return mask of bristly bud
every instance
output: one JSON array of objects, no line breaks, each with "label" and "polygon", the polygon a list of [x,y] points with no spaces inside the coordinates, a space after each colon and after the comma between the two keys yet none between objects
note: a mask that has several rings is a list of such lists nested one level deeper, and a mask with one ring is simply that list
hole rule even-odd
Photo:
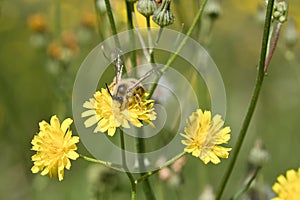
[{"label": "bristly bud", "polygon": [[158,6],[156,1],[154,0],[139,0],[137,3],[136,7],[138,12],[145,16],[145,17],[149,17],[149,16],[153,15],[154,11],[156,10]]},{"label": "bristly bud", "polygon": [[275,2],[273,16],[275,20],[276,20],[281,23],[285,23],[283,22],[287,21],[288,9],[288,4],[284,1],[276,3]]},{"label": "bristly bud", "polygon": [[267,162],[269,158],[269,154],[267,150],[264,147],[262,140],[258,139],[258,141],[257,139],[254,146],[251,150],[249,156],[248,161],[250,165],[256,167],[260,167]]},{"label": "bristly bud", "polygon": [[217,19],[220,15],[222,11],[221,8],[219,0],[212,0],[208,2],[206,7],[205,10],[205,14],[213,20]]},{"label": "bristly bud", "polygon": [[155,11],[153,15],[152,20],[161,27],[164,27],[169,25],[173,23],[174,23],[174,17],[172,11],[170,9],[171,0],[163,0],[160,7]]}]

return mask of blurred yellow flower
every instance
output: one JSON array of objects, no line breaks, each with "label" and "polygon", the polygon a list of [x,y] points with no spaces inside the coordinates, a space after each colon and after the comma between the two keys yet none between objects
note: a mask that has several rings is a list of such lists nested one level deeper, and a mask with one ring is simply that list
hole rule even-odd
[{"label": "blurred yellow flower", "polygon": [[28,25],[31,30],[35,32],[42,32],[46,30],[46,21],[43,15],[39,13],[38,13],[36,14],[35,14],[29,17],[27,23],[28,21]]},{"label": "blurred yellow flower", "polygon": [[60,125],[59,119],[55,115],[51,117],[50,124],[45,121],[39,123],[40,132],[35,136],[31,142],[32,146],[32,150],[36,151],[36,154],[32,156],[32,161],[34,162],[34,166],[31,169],[32,173],[38,173],[40,170],[43,176],[48,174],[50,178],[55,177],[59,179],[59,181],[63,180],[64,176],[64,168],[69,170],[71,166],[71,163],[69,159],[76,160],[79,156],[76,152],[77,148],[76,143],[80,142],[78,136],[72,136],[72,131],[70,130],[70,126],[73,120],[69,118],[65,119]]},{"label": "blurred yellow flower", "polygon": [[281,175],[277,178],[277,182],[272,186],[273,191],[279,196],[271,199],[274,200],[299,200],[300,198],[300,168],[298,168],[298,171],[292,170],[288,170],[286,173],[286,177],[285,177],[282,175]]},{"label": "blurred yellow flower", "polygon": [[210,161],[215,164],[221,163],[219,158],[228,158],[229,152],[232,148],[227,148],[217,145],[221,144],[225,144],[229,141],[230,137],[230,127],[222,128],[224,121],[222,120],[220,115],[215,115],[211,121],[211,111],[204,111],[204,114],[201,109],[196,110],[198,111],[192,113],[192,114],[186,122],[188,126],[184,130],[185,134],[180,134],[187,139],[181,141],[187,147],[183,150],[188,153],[192,153],[193,156],[198,157],[206,164]]},{"label": "blurred yellow flower", "polygon": [[[108,131],[108,136],[113,136],[115,132],[117,127],[130,128],[129,123],[137,127],[143,126],[142,121],[146,122],[152,126],[154,126],[151,121],[156,120],[156,113],[153,108],[154,104],[154,100],[147,100],[146,98],[148,94],[144,93],[140,98],[139,102],[135,101],[133,96],[130,101],[128,108],[122,109],[118,101],[113,101],[107,89],[102,88],[101,91],[96,91],[93,98],[91,98],[83,104],[83,107],[88,109],[90,109],[82,113],[82,117],[89,117],[84,123],[85,127],[90,127],[97,123],[96,129],[95,127],[94,132],[104,132]],[[112,94],[113,92],[112,86],[110,90]]]}]

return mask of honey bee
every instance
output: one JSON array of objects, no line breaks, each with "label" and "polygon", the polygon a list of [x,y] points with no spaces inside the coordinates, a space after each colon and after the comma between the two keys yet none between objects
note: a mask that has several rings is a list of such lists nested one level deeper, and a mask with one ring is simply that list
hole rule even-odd
[{"label": "honey bee", "polygon": [[145,74],[140,78],[139,79],[131,78],[122,78],[122,74],[124,66],[124,63],[122,58],[122,54],[121,50],[117,49],[116,49],[113,54],[114,54],[113,62],[115,66],[116,70],[116,76],[114,82],[111,86],[112,88],[113,86],[113,93],[111,93],[108,86],[106,84],[106,86],[111,97],[112,97],[113,103],[118,103],[120,110],[123,110],[127,108],[133,103],[137,103],[141,102],[141,98],[145,93],[146,91],[142,84],[141,85],[142,81],[149,77],[156,69],[152,69]]}]

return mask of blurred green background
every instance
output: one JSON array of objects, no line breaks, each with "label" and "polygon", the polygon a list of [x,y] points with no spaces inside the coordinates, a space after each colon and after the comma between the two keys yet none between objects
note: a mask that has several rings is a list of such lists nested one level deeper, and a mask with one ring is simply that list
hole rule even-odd
[{"label": "blurred green background", "polygon": [[[113,172],[99,166],[90,165],[80,159],[72,163],[71,171],[67,171],[62,182],[31,173],[32,162],[30,157],[35,153],[31,149],[30,141],[38,130],[38,122],[44,119],[48,121],[53,114],[57,114],[61,119],[70,116],[72,85],[81,63],[93,47],[110,35],[104,13],[100,18],[100,28],[94,22],[95,10],[94,1],[86,1],[74,0],[70,1],[30,0],[1,0],[0,29],[0,134],[1,159],[0,166],[0,199],[91,199],[95,191],[113,191],[105,199],[129,199],[131,185],[124,174]],[[284,24],[283,30],[267,76],[263,85],[258,105],[236,166],[226,189],[224,199],[228,199],[238,190],[246,175],[248,154],[256,139],[261,138],[270,154],[270,160],[265,164],[260,173],[260,178],[268,187],[275,182],[277,176],[292,168],[297,169],[300,165],[299,153],[300,149],[300,133],[298,125],[300,118],[300,86],[299,43],[287,48],[286,39],[291,33],[285,36],[288,24]],[[232,135],[229,147],[235,144],[253,89],[258,65],[263,25],[259,18],[258,7],[264,1],[254,0],[228,0],[221,2],[222,13],[213,25],[210,37],[202,41],[217,65],[223,77],[227,94],[227,109],[226,124],[231,125]],[[158,199],[197,199],[207,183],[217,188],[229,160],[224,160],[218,165],[209,164],[205,165],[198,159],[188,156],[188,161],[183,171],[184,183],[178,188],[162,182],[155,176],[151,177]],[[188,29],[197,10],[200,1],[175,1],[172,5],[176,18],[176,23],[168,28],[179,30],[184,22],[184,30]],[[113,5],[119,32],[126,29],[125,1],[115,0]],[[47,28],[42,31],[30,30],[28,23],[29,17],[40,12],[44,17]],[[293,18],[296,23],[296,27],[300,27],[300,2],[296,0],[289,0],[289,19]],[[94,184],[100,171],[105,172],[100,181]],[[65,53],[59,59],[55,53],[57,49]],[[83,145],[79,145],[79,152],[88,154]],[[138,190],[138,199],[144,198],[139,185]],[[58,48],[47,46],[54,41],[58,44]],[[192,35],[197,40],[198,34]]]}]

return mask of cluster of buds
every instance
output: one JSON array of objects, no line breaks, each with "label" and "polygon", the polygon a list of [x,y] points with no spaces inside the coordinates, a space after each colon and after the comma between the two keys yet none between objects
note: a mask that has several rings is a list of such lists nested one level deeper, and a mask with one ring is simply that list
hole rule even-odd
[{"label": "cluster of buds", "polygon": [[137,4],[137,8],[138,12],[139,12],[146,17],[148,17],[152,16],[152,20],[161,27],[164,27],[170,25],[174,23],[174,16],[170,8],[171,2],[171,0],[164,0],[160,1],[152,0],[139,0]]},{"label": "cluster of buds", "polygon": [[274,19],[280,23],[285,23],[283,22],[287,21],[288,10],[288,6],[286,2],[284,1],[280,1],[282,2],[276,2],[274,6],[273,17]]},{"label": "cluster of buds", "polygon": [[67,64],[71,61],[71,59],[74,55],[78,53],[79,49],[76,35],[72,32],[64,32],[62,37],[62,41],[60,42],[53,42],[49,43],[48,48],[48,55],[49,55],[51,59]]},{"label": "cluster of buds", "polygon": [[182,170],[186,163],[186,157],[184,156],[177,160],[169,167],[162,168],[158,173],[159,179],[166,182],[172,186],[178,186],[183,182],[181,174]]}]

